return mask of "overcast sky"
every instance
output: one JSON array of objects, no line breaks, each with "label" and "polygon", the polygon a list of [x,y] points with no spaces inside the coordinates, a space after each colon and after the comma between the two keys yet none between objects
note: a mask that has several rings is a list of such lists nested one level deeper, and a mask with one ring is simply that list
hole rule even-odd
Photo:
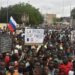
[{"label": "overcast sky", "polygon": [[58,15],[56,16],[70,16],[70,12],[72,8],[73,9],[75,6],[75,0],[0,0],[0,8],[2,6],[6,6],[11,5],[22,2],[29,3],[37,8],[39,8],[40,12],[44,13],[42,14],[47,13],[53,13]]}]

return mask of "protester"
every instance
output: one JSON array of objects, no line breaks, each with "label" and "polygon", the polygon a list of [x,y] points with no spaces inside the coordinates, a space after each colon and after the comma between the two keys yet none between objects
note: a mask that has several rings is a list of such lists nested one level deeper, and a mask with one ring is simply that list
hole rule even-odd
[{"label": "protester", "polygon": [[6,66],[6,70],[9,70],[9,64],[11,60],[9,53],[6,53],[5,60],[4,58]]},{"label": "protester", "polygon": [[75,75],[75,59],[73,62],[73,67],[72,65],[73,68],[69,71],[68,75]]}]

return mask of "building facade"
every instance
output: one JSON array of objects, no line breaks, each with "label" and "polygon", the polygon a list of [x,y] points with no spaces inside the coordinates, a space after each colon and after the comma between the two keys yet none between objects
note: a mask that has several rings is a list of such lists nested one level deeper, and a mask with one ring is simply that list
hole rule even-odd
[{"label": "building facade", "polygon": [[44,23],[48,25],[52,25],[54,23],[54,19],[56,19],[56,14],[45,14],[44,17]]}]

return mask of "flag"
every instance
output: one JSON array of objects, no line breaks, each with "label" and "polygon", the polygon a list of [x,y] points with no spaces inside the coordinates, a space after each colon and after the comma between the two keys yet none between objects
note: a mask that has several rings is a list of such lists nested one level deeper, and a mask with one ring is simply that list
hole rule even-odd
[{"label": "flag", "polygon": [[17,24],[15,20],[14,20],[12,16],[11,15],[8,25],[8,29],[12,32],[14,32],[16,29]]}]

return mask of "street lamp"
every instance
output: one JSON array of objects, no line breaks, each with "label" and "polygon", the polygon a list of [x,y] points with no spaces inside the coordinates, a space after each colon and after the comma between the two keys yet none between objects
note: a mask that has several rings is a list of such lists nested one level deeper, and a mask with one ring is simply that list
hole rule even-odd
[{"label": "street lamp", "polygon": [[25,27],[27,22],[29,22],[29,16],[28,15],[24,13],[21,18],[23,24],[22,25],[23,29]]},{"label": "street lamp", "polygon": [[8,5],[8,1],[10,0],[7,0],[7,24],[8,22],[8,7],[9,9]]},{"label": "street lamp", "polygon": [[[21,18],[23,25],[22,23],[23,34],[25,31],[25,27],[27,22],[29,22],[29,16],[28,15],[24,13]],[[24,39],[23,37],[22,48],[24,51]]]}]

